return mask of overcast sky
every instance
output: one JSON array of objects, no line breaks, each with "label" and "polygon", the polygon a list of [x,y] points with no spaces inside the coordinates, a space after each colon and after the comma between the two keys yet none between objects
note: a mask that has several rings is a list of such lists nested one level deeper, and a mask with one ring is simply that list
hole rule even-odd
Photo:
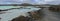
[{"label": "overcast sky", "polygon": [[60,4],[60,0],[0,0],[0,4],[14,4],[12,3],[17,4],[18,2],[18,4],[22,3],[26,3],[37,4]]}]

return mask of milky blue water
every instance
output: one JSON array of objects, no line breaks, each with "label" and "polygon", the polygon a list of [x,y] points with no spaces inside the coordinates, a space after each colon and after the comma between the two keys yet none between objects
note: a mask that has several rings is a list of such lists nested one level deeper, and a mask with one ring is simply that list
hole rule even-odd
[{"label": "milky blue water", "polygon": [[[7,11],[2,11],[6,13],[0,14],[0,18],[2,18],[0,21],[8,21],[12,20],[12,19],[22,15],[22,16],[26,16],[25,17],[30,15],[26,12],[28,12],[33,11],[41,9],[42,8],[36,8],[31,6],[27,6],[29,7],[25,7],[20,9],[15,9]],[[6,9],[15,8],[17,6],[0,6],[0,9]]]},{"label": "milky blue water", "polygon": [[5,9],[16,8],[16,6],[0,6],[0,9]]}]

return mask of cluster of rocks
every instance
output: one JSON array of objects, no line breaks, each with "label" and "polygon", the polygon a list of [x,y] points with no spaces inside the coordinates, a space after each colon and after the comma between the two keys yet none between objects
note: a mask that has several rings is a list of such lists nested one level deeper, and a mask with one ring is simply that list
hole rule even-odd
[{"label": "cluster of rocks", "polygon": [[53,6],[49,7],[49,10],[56,11],[60,11],[60,6]]}]

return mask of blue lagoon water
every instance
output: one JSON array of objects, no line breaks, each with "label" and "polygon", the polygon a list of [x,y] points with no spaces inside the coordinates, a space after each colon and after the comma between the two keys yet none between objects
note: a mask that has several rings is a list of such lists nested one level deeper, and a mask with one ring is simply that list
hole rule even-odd
[{"label": "blue lagoon water", "polygon": [[0,9],[5,9],[16,8],[16,6],[0,6]]},{"label": "blue lagoon water", "polygon": [[[28,7],[27,7],[19,9],[15,9],[7,11],[2,11],[6,13],[0,14],[0,18],[2,18],[0,21],[9,21],[16,17],[20,16],[21,15],[25,16],[25,17],[30,15],[26,12],[37,10],[41,9],[42,8],[37,8],[30,6]],[[13,8],[17,8],[17,6],[0,6],[0,9],[8,9]],[[31,9],[28,9],[29,8]]]}]

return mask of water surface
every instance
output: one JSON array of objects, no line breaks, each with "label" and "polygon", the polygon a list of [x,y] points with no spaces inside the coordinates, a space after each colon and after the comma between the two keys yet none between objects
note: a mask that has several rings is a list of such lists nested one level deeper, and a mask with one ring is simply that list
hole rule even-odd
[{"label": "water surface", "polygon": [[[12,19],[17,17],[21,15],[25,16],[25,17],[30,15],[26,12],[38,10],[42,8],[29,7],[25,7],[27,8],[15,9],[7,11],[3,11],[7,13],[0,14],[0,18],[2,18],[0,21],[8,21],[12,20]],[[0,9],[6,9],[15,8],[17,6],[0,6]]]}]

